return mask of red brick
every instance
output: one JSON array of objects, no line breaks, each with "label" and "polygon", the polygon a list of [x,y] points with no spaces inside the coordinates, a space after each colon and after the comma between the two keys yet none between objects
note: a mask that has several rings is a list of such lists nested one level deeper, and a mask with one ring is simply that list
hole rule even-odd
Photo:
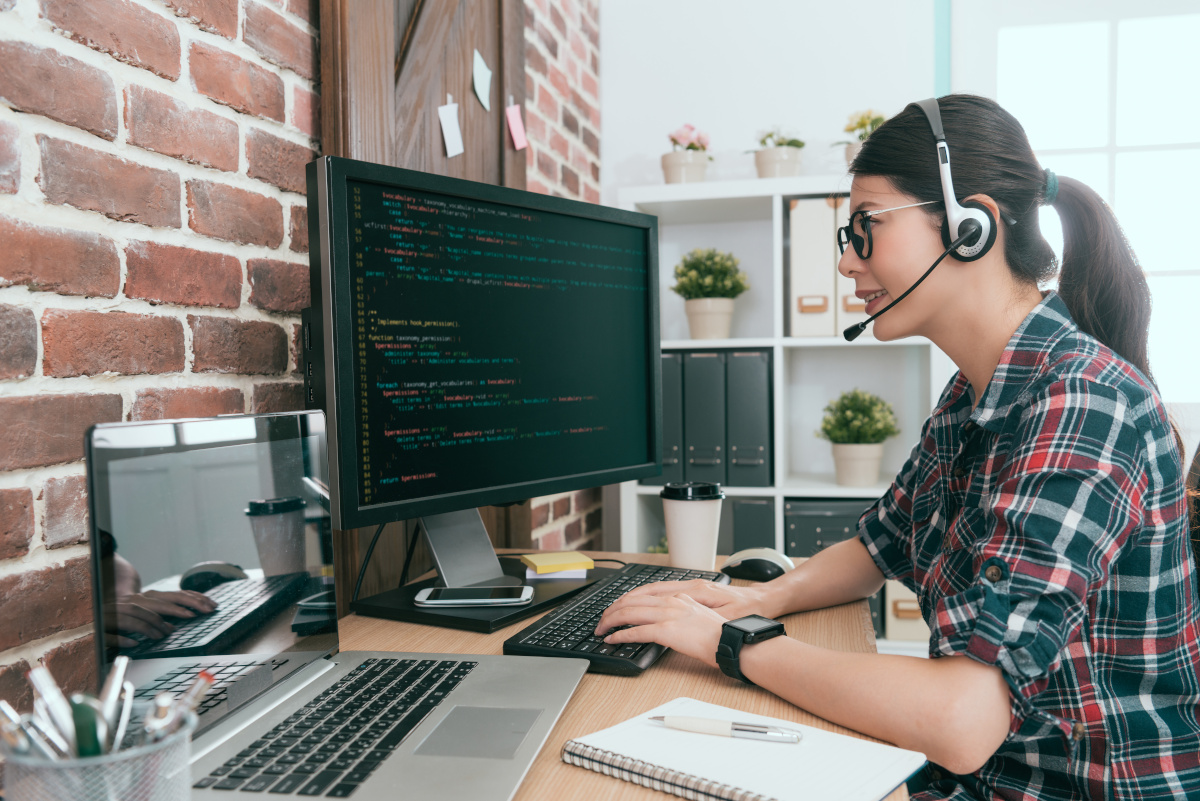
[{"label": "red brick", "polygon": [[557,181],[558,177],[557,166],[553,158],[543,150],[539,150],[537,154],[537,164],[539,172],[549,178],[553,181]]},{"label": "red brick", "polygon": [[531,505],[531,528],[536,529],[544,525],[549,522],[550,508],[550,503],[539,503],[535,505]]},{"label": "red brick", "polygon": [[60,478],[52,478],[46,481],[41,496],[45,502],[43,521],[43,537],[48,550],[87,542],[89,533],[88,524],[88,510],[86,488],[86,475],[76,475]]},{"label": "red brick", "polygon": [[286,372],[288,363],[288,344],[284,329],[273,323],[258,321],[243,321],[222,317],[207,317],[188,315],[188,323],[191,328],[194,358],[192,371],[249,374],[269,374]]},{"label": "red brick", "polygon": [[548,120],[554,120],[559,118],[559,104],[544,84],[539,84],[538,87],[536,103],[538,111]]},{"label": "red brick", "polygon": [[557,59],[558,55],[558,41],[553,32],[540,22],[536,22],[535,27],[536,33],[549,54],[552,58]]},{"label": "red brick", "polygon": [[83,458],[84,431],[95,423],[122,420],[122,398],[115,394],[82,394],[60,395],[41,394],[36,396],[0,398],[0,470],[23,469],[76,461]]},{"label": "red brick", "polygon": [[241,304],[242,272],[240,261],[234,256],[151,242],[131,242],[126,249],[127,277],[124,290],[126,296],[158,303],[236,308]]},{"label": "red brick", "polygon": [[565,105],[561,110],[561,121],[562,125],[566,131],[575,136],[579,136],[579,124],[578,119]]},{"label": "red brick", "polygon": [[574,494],[574,507],[577,512],[583,511],[596,504],[601,502],[601,492],[598,487],[579,491]]},{"label": "red brick", "polygon": [[260,383],[255,385],[254,389],[252,405],[254,413],[266,413],[304,410],[302,383],[297,382],[281,383]]},{"label": "red brick", "polygon": [[63,631],[74,629],[91,622],[91,586],[88,557],[68,560],[65,564],[0,578],[0,619],[6,622],[0,629],[0,650],[6,650]]},{"label": "red brick", "polygon": [[540,75],[545,75],[547,71],[547,62],[545,57],[534,41],[525,40],[525,53],[526,69]]},{"label": "red brick", "polygon": [[265,259],[250,259],[247,263],[247,273],[252,290],[249,303],[269,311],[284,312],[297,312],[311,305],[308,265]]},{"label": "red brick", "polygon": [[571,497],[564,497],[553,500],[553,519],[558,519],[569,514],[571,510]]},{"label": "red brick", "polygon": [[193,83],[196,90],[218,102],[246,113],[283,122],[284,118],[284,83],[280,76],[226,51],[195,41],[189,49],[189,62]]},{"label": "red brick", "polygon": [[579,26],[588,40],[594,48],[599,49],[599,32],[597,27],[585,15],[580,17]]},{"label": "red brick", "polygon": [[570,150],[569,143],[565,137],[555,129],[550,132],[550,140],[549,142],[551,149],[558,153],[565,161],[569,158]]},{"label": "red brick", "polygon": [[318,0],[288,0],[287,5],[288,11],[300,17],[315,27],[317,26],[319,14],[319,4]]},{"label": "red brick", "polygon": [[305,166],[317,156],[311,148],[290,142],[260,130],[254,129],[248,132],[246,138],[246,149],[249,177],[260,179],[286,190],[303,194],[306,192]]},{"label": "red brick", "polygon": [[584,201],[589,203],[600,204],[600,194],[596,189],[589,185],[584,185],[583,197]]},{"label": "red brick", "polygon": [[571,90],[571,102],[591,123],[595,128],[600,128],[600,115],[598,109],[589,101],[582,96],[578,91]]},{"label": "red brick", "polygon": [[548,81],[561,98],[566,98],[570,96],[571,87],[565,73],[553,64],[548,65]]},{"label": "red brick", "polygon": [[117,220],[163,227],[180,227],[180,183],[178,174],[145,166],[65,141],[38,134],[37,138],[41,151],[41,171],[37,179],[48,202],[67,204],[81,209],[98,212]]},{"label": "red brick", "polygon": [[185,367],[185,352],[182,324],[174,318],[116,312],[68,311],[55,309],[46,311],[42,317],[43,371],[46,376],[61,377],[96,375],[108,372],[128,375],[179,372]]},{"label": "red brick", "polygon": [[68,694],[86,692],[94,695],[99,692],[99,676],[96,659],[96,646],[93,633],[84,637],[70,641],[53,649],[44,655],[41,660],[63,691]]},{"label": "red brick", "polygon": [[291,347],[294,358],[292,372],[299,375],[302,371],[300,366],[303,359],[303,350],[301,341],[302,327],[298,324],[293,324],[292,328]]},{"label": "red brick", "polygon": [[0,489],[0,559],[12,559],[23,555],[28,552],[28,546],[32,538],[34,520],[32,491],[28,488]]},{"label": "red brick", "polygon": [[306,206],[292,206],[290,212],[289,249],[295,252],[304,253],[309,251],[308,232],[308,212]]},{"label": "red brick", "polygon": [[19,187],[20,179],[19,128],[14,124],[7,122],[0,122],[0,192],[7,193],[15,193]]},{"label": "red brick", "polygon": [[290,22],[283,16],[258,3],[248,2],[244,4],[245,22],[243,30],[243,40],[269,61],[292,70],[302,77],[311,80],[317,77],[317,48],[315,39],[311,34]]},{"label": "red brick", "polygon": [[18,379],[32,376],[35,372],[37,360],[37,323],[32,309],[0,303],[0,379]]},{"label": "red brick", "polygon": [[547,195],[551,194],[549,187],[533,178],[527,178],[527,191],[533,192],[538,194]]},{"label": "red brick", "polygon": [[174,22],[126,0],[41,0],[41,12],[56,28],[73,40],[110,55],[119,60],[145,69],[171,80],[176,80],[180,74],[181,49],[178,29]]},{"label": "red brick", "polygon": [[210,181],[192,180],[187,182],[187,195],[190,228],[198,233],[212,237],[247,244],[263,245],[270,248],[277,248],[283,240],[283,207],[276,199]]},{"label": "red brick", "polygon": [[558,551],[563,550],[565,543],[562,529],[560,528],[548,532],[540,536],[535,543],[535,547],[540,550]]},{"label": "red brick", "polygon": [[566,547],[575,547],[582,535],[582,519],[576,519],[568,523],[564,528],[564,538]]},{"label": "red brick", "polygon": [[583,150],[576,145],[571,148],[571,156],[570,161],[572,169],[581,176],[586,176],[589,171],[589,162],[587,157]]},{"label": "red brick", "polygon": [[166,4],[174,10],[177,15],[193,21],[202,29],[219,34],[229,39],[236,39],[238,22],[238,0],[163,0]]},{"label": "red brick", "polygon": [[15,284],[28,285],[32,290],[52,291],[58,294],[115,297],[120,287],[120,266],[117,248],[111,240],[101,235],[58,228],[44,228],[0,214],[0,252],[5,256],[0,261],[0,286]]},{"label": "red brick", "polygon": [[595,162],[590,162],[590,169],[593,180],[598,183],[600,182],[600,165]]},{"label": "red brick", "polygon": [[236,123],[211,112],[192,108],[169,96],[141,86],[128,86],[125,93],[125,117],[129,143],[186,161],[228,171],[236,171],[238,167],[238,127]]},{"label": "red brick", "polygon": [[528,139],[532,142],[539,143],[544,143],[547,138],[547,131],[546,122],[540,114],[535,110],[527,108],[525,116],[525,122]]},{"label": "red brick", "polygon": [[33,701],[32,691],[25,675],[30,670],[30,666],[26,660],[22,659],[10,665],[0,666],[0,699],[6,700],[20,713],[26,713],[32,711]]},{"label": "red brick", "polygon": [[600,532],[602,528],[602,522],[603,508],[597,508],[585,515],[584,524],[584,529],[586,533]]},{"label": "red brick", "polygon": [[561,184],[573,195],[578,195],[580,187],[578,174],[576,172],[565,165],[561,166]]},{"label": "red brick", "polygon": [[598,75],[600,70],[598,53],[594,50],[590,55],[590,64],[592,73]]},{"label": "red brick", "polygon": [[236,388],[200,387],[185,388],[155,388],[138,391],[131,414],[131,420],[174,419],[196,417],[211,417],[223,414],[244,413],[245,403],[243,392]]},{"label": "red brick", "polygon": [[567,34],[567,26],[562,14],[558,7],[551,5],[549,9],[549,14],[551,22],[564,38]]},{"label": "red brick", "polygon": [[0,97],[18,111],[42,115],[109,140],[115,139],[118,126],[118,115],[115,89],[112,79],[104,72],[54,50],[16,41],[0,41]]},{"label": "red brick", "polygon": [[588,72],[583,72],[580,77],[580,85],[583,91],[593,98],[598,100],[599,96],[599,90],[598,83],[594,77]]},{"label": "red brick", "polygon": [[292,124],[311,138],[320,139],[320,104],[319,97],[313,93],[297,85],[293,91],[293,101]]},{"label": "red brick", "polygon": [[582,37],[576,31],[572,31],[568,38],[570,50],[576,57],[582,60],[587,58],[587,47]]},{"label": "red brick", "polygon": [[583,143],[592,153],[598,157],[600,156],[600,141],[597,135],[590,129],[585,127],[582,130],[581,138]]}]

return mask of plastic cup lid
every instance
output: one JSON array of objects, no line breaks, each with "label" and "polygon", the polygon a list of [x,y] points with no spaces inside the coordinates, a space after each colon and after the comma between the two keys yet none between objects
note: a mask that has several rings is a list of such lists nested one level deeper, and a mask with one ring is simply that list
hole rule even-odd
[{"label": "plastic cup lid", "polygon": [[258,516],[280,514],[303,509],[307,503],[299,496],[264,500],[250,500],[248,508],[243,511],[248,516]]},{"label": "plastic cup lid", "polygon": [[703,482],[689,482],[685,483],[667,483],[660,493],[661,498],[673,500],[719,500],[725,497],[720,484]]}]

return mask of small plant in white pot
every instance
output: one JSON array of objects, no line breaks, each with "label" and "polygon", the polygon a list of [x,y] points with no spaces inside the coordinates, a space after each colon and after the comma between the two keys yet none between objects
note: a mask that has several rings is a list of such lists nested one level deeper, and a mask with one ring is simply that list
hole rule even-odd
[{"label": "small plant in white pot", "polygon": [[662,165],[665,183],[699,182],[704,180],[708,163],[711,159],[707,151],[710,144],[709,136],[688,123],[667,136],[672,145],[672,151],[662,156]]},{"label": "small plant in white pot", "polygon": [[862,487],[878,483],[884,440],[900,433],[891,405],[878,396],[857,389],[843,393],[824,408],[825,415],[817,436],[831,441],[836,473],[836,481],[838,485]]},{"label": "small plant in white pot", "polygon": [[857,140],[851,141],[843,141],[835,143],[835,145],[845,145],[845,158],[848,167],[852,162],[862,145],[871,134],[886,121],[886,117],[878,112],[869,109],[851,115],[843,131],[847,133],[855,134]]},{"label": "small plant in white pot", "polygon": [[746,274],[738,269],[739,261],[733,255],[710,249],[692,249],[673,270],[677,282],[671,289],[684,298],[691,337],[695,339],[729,339],[735,298],[750,288]]},{"label": "small plant in white pot", "polygon": [[762,134],[759,139],[760,149],[755,151],[755,163],[758,177],[765,178],[800,175],[802,149],[806,143],[799,139],[785,135],[778,128]]}]

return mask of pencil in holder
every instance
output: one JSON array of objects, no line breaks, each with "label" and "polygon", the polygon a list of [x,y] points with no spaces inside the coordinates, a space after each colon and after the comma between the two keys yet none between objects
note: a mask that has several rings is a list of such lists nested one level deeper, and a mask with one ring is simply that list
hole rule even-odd
[{"label": "pencil in holder", "polygon": [[5,747],[4,798],[8,801],[169,801],[187,800],[191,796],[190,739],[196,724],[196,715],[190,714],[175,732],[158,741],[134,742],[130,747],[103,756],[54,760],[28,753],[18,754]]}]

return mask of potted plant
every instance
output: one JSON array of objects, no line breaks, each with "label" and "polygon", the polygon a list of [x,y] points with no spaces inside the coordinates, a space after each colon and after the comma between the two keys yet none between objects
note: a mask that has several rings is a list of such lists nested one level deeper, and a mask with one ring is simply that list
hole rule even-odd
[{"label": "potted plant", "polygon": [[825,415],[817,436],[831,441],[836,473],[836,483],[845,486],[870,486],[878,483],[884,440],[900,433],[891,405],[878,396],[857,389],[843,393],[824,408]]},{"label": "potted plant", "polygon": [[662,155],[662,166],[666,183],[698,182],[704,180],[707,164],[711,159],[707,152],[709,141],[708,135],[699,131],[688,123],[668,135],[672,145],[672,152]]},{"label": "potted plant", "polygon": [[677,282],[671,289],[684,298],[690,334],[694,339],[729,339],[735,297],[750,289],[747,275],[738,269],[739,262],[732,254],[719,252],[715,249],[695,249],[686,254],[673,271]]},{"label": "potted plant", "polygon": [[868,109],[851,115],[843,131],[856,135],[856,139],[852,141],[843,141],[835,143],[845,145],[845,156],[847,165],[849,166],[861,148],[863,142],[879,127],[887,120],[880,112]]},{"label": "potted plant", "polygon": [[801,149],[805,146],[805,142],[797,138],[788,137],[777,128],[761,135],[759,139],[760,150],[755,151],[755,163],[758,176],[762,178],[793,176],[800,174],[801,160]]}]

